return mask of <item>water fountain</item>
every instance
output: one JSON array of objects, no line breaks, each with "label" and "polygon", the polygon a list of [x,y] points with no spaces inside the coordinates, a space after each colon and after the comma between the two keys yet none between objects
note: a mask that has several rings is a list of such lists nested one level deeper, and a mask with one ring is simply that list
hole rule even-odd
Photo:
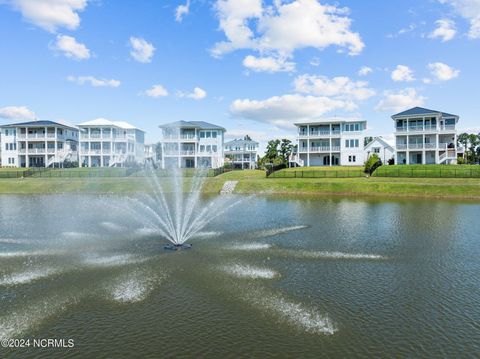
[{"label": "water fountain", "polygon": [[181,169],[176,167],[165,170],[157,170],[148,165],[146,177],[151,187],[151,193],[146,193],[139,197],[130,199],[142,213],[147,215],[142,219],[148,223],[163,237],[170,242],[164,246],[164,250],[192,249],[192,244],[186,243],[208,224],[213,220],[224,213],[242,200],[235,198],[222,196],[218,196],[206,202],[201,200],[202,188],[208,175],[208,169]]}]

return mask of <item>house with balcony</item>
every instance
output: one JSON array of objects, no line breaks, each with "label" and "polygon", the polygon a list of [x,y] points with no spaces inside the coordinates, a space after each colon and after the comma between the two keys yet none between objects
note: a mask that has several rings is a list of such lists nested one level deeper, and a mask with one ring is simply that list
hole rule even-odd
[{"label": "house with balcony", "polygon": [[158,126],[162,129],[161,168],[169,168],[173,167],[184,168],[218,168],[224,166],[224,138],[225,128],[217,125],[201,121],[179,121]]},{"label": "house with balcony", "polygon": [[364,149],[363,143],[367,126],[367,121],[354,119],[327,119],[321,120],[296,123],[297,131],[297,151],[290,156],[290,166],[358,166],[364,164]]},{"label": "house with balcony", "polygon": [[226,162],[230,163],[233,168],[242,169],[255,169],[257,161],[257,155],[259,143],[255,141],[251,140],[249,136],[245,136],[244,139],[236,139],[225,143],[224,148]]},{"label": "house with balcony", "polygon": [[393,144],[389,141],[381,136],[372,138],[374,139],[368,143],[364,148],[365,156],[365,160],[369,159],[371,155],[375,154],[379,157],[383,164],[387,164],[389,160],[393,159],[395,163],[395,148]]},{"label": "house with balcony", "polygon": [[63,167],[66,162],[78,162],[78,143],[79,137],[78,128],[57,122],[44,120],[28,122],[9,124],[0,126],[2,141],[2,166],[7,167]]},{"label": "house with balcony", "polygon": [[397,164],[453,164],[457,162],[457,155],[463,153],[463,148],[457,146],[457,125],[459,120],[459,116],[439,111],[417,107],[413,108],[402,112],[392,116],[395,128],[395,134],[396,160]]},{"label": "house with balcony", "polygon": [[143,164],[145,160],[145,151],[144,144],[145,132],[126,122],[120,121],[113,121],[102,118],[84,122],[78,125],[80,132],[80,141],[79,152],[80,166],[85,167],[124,167],[130,164]]}]

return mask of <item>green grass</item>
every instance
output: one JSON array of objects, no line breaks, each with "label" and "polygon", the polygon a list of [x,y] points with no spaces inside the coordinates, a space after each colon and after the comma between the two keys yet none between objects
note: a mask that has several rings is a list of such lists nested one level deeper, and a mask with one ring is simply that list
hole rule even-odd
[{"label": "green grass", "polygon": [[430,178],[480,178],[480,166],[476,165],[394,165],[392,166],[381,166],[373,174],[374,177],[407,177]]},{"label": "green grass", "polygon": [[363,173],[364,168],[359,166],[320,166],[316,167],[303,167],[289,168],[277,171],[273,173],[268,177],[272,178],[340,178],[363,177],[365,176],[364,171]]},{"label": "green grass", "polygon": [[[243,194],[289,195],[334,195],[354,197],[359,196],[386,197],[413,197],[471,199],[480,202],[480,179],[474,178],[405,178],[383,177],[331,178],[266,178],[264,171],[259,170],[230,171],[216,177],[209,177],[205,179],[203,190],[204,194],[218,194],[226,180],[234,180],[239,181],[234,193]],[[28,177],[21,179],[0,179],[0,194],[86,193],[128,193],[152,191],[145,177],[130,177],[36,178]],[[185,178],[184,182],[185,190],[190,185],[192,178]]]}]

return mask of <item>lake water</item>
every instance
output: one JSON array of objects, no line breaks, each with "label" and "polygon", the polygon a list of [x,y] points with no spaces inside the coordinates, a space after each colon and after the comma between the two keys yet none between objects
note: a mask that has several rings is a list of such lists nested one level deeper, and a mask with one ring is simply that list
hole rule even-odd
[{"label": "lake water", "polygon": [[49,348],[0,349],[1,358],[103,358],[165,357],[252,358],[387,357],[480,357],[480,204],[440,201],[396,201],[331,199],[279,199],[252,197],[214,221],[195,238],[191,250],[168,252],[163,250],[164,239],[158,237],[142,216],[131,212],[127,201],[117,196],[58,195],[54,196],[0,196],[0,338],[49,338],[74,340],[74,348]]}]

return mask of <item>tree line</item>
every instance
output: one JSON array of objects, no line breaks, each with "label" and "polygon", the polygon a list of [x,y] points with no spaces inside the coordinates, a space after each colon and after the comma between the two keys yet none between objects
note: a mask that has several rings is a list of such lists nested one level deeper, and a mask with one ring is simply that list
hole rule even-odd
[{"label": "tree line", "polygon": [[478,164],[480,161],[480,134],[465,133],[461,133],[457,138],[457,144],[462,146],[465,150],[465,154],[463,159],[459,159],[459,164],[462,162],[466,164]]}]

